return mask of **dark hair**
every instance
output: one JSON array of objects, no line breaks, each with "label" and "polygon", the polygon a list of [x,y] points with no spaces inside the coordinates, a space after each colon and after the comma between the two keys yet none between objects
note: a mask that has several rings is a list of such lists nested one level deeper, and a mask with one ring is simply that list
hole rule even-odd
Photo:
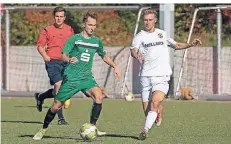
[{"label": "dark hair", "polygon": [[83,18],[82,22],[85,23],[89,17],[90,17],[97,20],[97,14],[93,12],[87,12],[83,17]]},{"label": "dark hair", "polygon": [[55,7],[53,11],[53,15],[55,16],[56,12],[64,12],[64,16],[66,16],[66,9],[60,6],[59,7]]}]

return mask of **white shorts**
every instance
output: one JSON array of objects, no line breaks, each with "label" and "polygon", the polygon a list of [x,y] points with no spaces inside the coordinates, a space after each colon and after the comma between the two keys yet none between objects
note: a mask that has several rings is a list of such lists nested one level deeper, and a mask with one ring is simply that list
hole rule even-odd
[{"label": "white shorts", "polygon": [[167,94],[169,89],[169,83],[168,83],[170,79],[170,76],[142,76],[140,77],[141,87],[141,94],[142,102],[146,102],[150,100],[151,100],[152,96],[152,92],[156,91],[160,91],[164,93],[165,94]]}]

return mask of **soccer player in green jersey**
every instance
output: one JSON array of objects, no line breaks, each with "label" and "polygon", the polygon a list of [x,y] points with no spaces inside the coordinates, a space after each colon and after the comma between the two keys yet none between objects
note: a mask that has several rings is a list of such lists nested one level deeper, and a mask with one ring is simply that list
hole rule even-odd
[{"label": "soccer player in green jersey", "polygon": [[[87,12],[83,17],[83,30],[82,32],[71,37],[66,43],[63,49],[63,53],[62,57],[64,61],[69,62],[69,63],[66,67],[64,72],[62,84],[57,95],[55,96],[55,100],[52,106],[48,111],[45,117],[43,127],[33,138],[35,140],[41,140],[47,129],[49,124],[51,123],[55,116],[57,112],[62,106],[65,101],[69,99],[75,94],[80,91],[81,91],[92,98],[94,102],[93,103],[90,119],[91,124],[95,125],[100,115],[102,108],[102,102],[104,97],[101,90],[95,80],[91,72],[94,54],[97,53],[103,60],[107,64],[114,68],[115,77],[116,75],[120,80],[121,76],[120,70],[118,67],[106,54],[103,47],[101,40],[97,37],[93,35],[93,33],[96,27],[97,16],[95,13]],[[105,132],[101,132],[97,129],[97,135],[100,136],[107,134]]]}]

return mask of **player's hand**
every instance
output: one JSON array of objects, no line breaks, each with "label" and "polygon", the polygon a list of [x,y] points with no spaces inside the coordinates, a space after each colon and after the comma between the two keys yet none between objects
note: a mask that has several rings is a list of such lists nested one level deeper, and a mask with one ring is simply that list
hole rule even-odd
[{"label": "player's hand", "polygon": [[120,80],[121,80],[121,73],[120,69],[116,66],[114,69],[114,73],[116,77]]},{"label": "player's hand", "polygon": [[50,57],[48,55],[44,55],[46,56],[43,56],[43,58],[45,62],[49,62],[50,61]]},{"label": "player's hand", "polygon": [[201,40],[198,39],[194,39],[192,43],[191,43],[193,46],[202,45],[202,44]]},{"label": "player's hand", "polygon": [[74,63],[73,64],[78,62],[78,59],[75,57],[71,57],[69,60],[70,63]]},{"label": "player's hand", "polygon": [[137,54],[136,60],[137,59],[141,64],[144,59],[144,56],[141,54]]}]

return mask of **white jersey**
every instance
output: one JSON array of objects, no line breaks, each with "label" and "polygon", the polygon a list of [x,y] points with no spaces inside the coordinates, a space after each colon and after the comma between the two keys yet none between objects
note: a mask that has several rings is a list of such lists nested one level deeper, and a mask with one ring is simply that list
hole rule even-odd
[{"label": "white jersey", "polygon": [[158,76],[171,75],[172,73],[171,67],[170,64],[170,58],[169,49],[168,45],[171,45],[171,47],[175,47],[176,46],[176,42],[172,39],[168,37],[165,31],[159,29],[155,29],[155,31],[151,33],[149,32],[143,31],[143,30],[137,34],[134,38],[132,42],[131,49],[137,48],[140,54],[141,53],[144,57],[144,61],[141,63],[139,76]]}]

